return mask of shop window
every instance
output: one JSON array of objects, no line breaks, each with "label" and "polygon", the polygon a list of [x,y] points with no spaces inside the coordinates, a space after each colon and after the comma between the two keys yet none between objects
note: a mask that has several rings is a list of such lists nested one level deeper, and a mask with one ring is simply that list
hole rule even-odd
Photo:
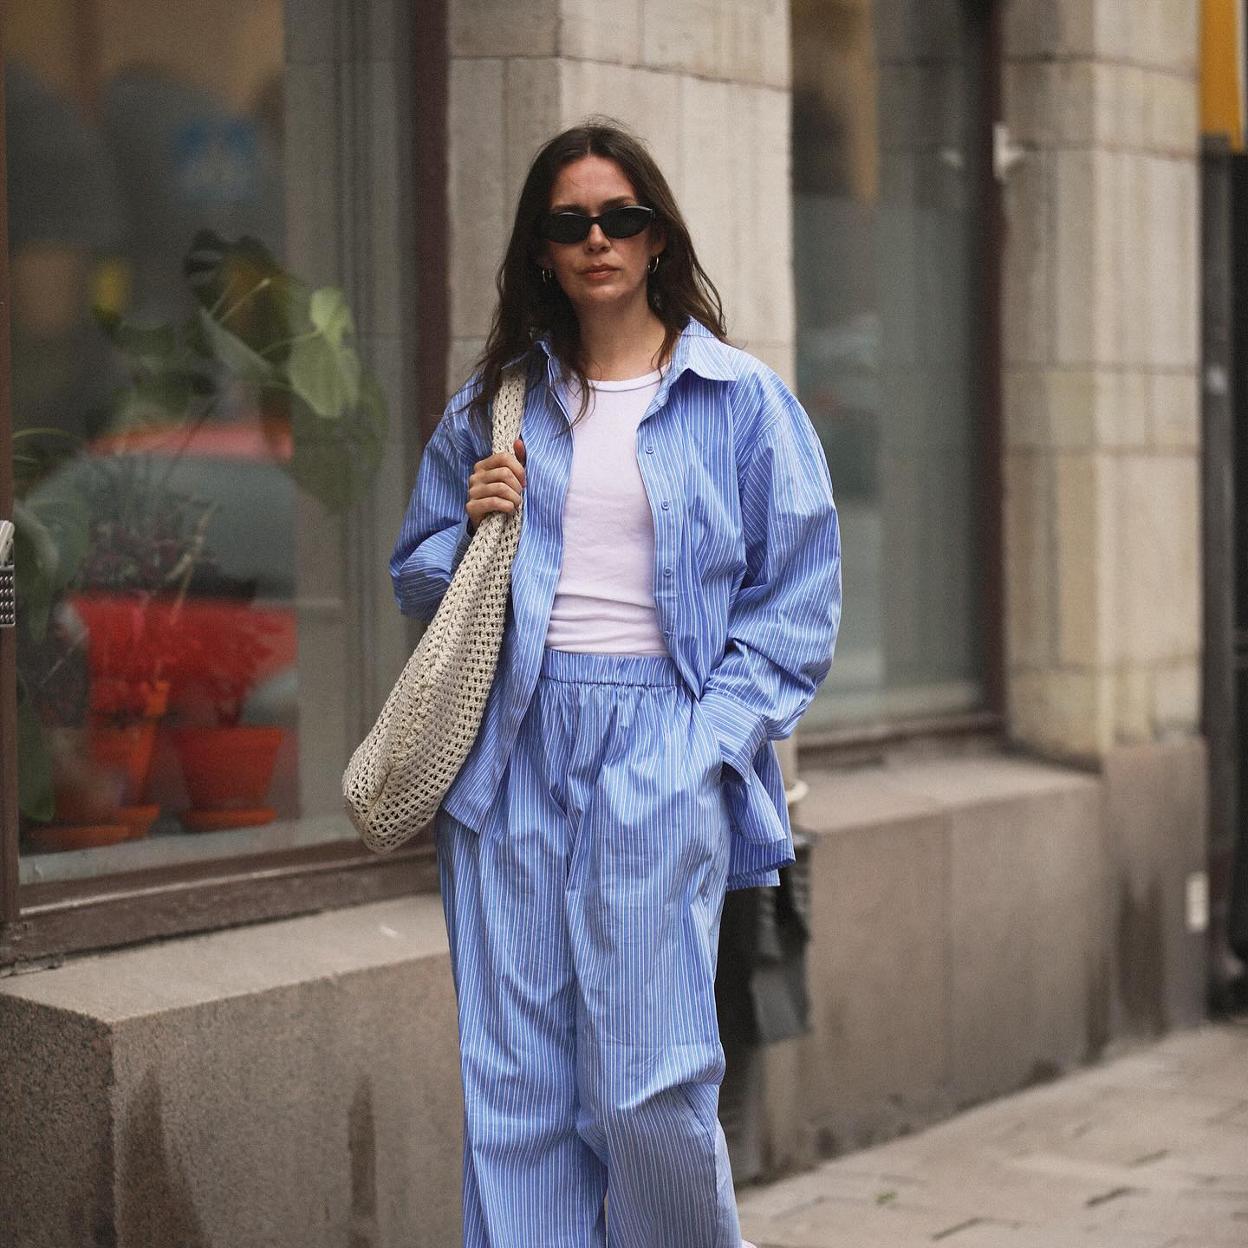
[{"label": "shop window", "polygon": [[[45,885],[226,863],[335,845],[364,852],[343,811],[339,782],[346,760],[410,648],[411,634],[392,601],[386,566],[418,451],[389,417],[413,379],[395,362],[414,354],[402,308],[413,196],[402,111],[411,103],[390,72],[371,78],[385,56],[403,66],[403,30],[386,37],[380,22],[336,23],[339,5],[303,4],[296,24],[281,0],[197,0],[193,3],[73,5],[69,0],[6,11],[3,27],[11,322],[11,414],[18,542],[17,730],[20,780],[19,882]],[[371,256],[387,267],[387,281],[372,281]]]},{"label": "shop window", "polygon": [[821,436],[829,461],[843,529],[845,611],[834,664],[803,724],[803,741],[817,741],[820,732],[980,710],[985,704],[986,647],[982,628],[986,570],[979,492],[984,485],[980,370],[985,311],[978,304],[977,242],[984,232],[980,63],[984,55],[984,29],[975,7],[960,0],[794,0],[792,11],[792,164],[798,391]]}]

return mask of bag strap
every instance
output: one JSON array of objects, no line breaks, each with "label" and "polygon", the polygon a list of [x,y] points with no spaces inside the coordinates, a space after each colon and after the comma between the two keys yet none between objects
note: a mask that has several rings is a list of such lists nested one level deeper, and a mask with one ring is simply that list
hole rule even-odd
[{"label": "bag strap", "polygon": [[494,452],[512,452],[514,440],[518,437],[524,405],[526,386],[526,370],[522,363],[513,366],[504,372],[501,384],[493,402],[492,423],[492,448]]}]

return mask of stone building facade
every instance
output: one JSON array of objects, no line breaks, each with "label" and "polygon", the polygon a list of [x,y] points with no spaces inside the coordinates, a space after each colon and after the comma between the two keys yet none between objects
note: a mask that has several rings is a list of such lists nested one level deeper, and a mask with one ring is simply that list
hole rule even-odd
[{"label": "stone building facade", "polygon": [[[1187,0],[1009,0],[979,7],[1000,92],[996,156],[1000,190],[965,220],[967,247],[989,231],[1001,277],[992,308],[1000,354],[977,433],[999,448],[995,493],[965,520],[999,536],[998,593],[980,596],[999,641],[999,715],[960,714],[954,728],[850,733],[802,728],[781,748],[795,821],[808,841],[810,1031],[759,1051],[740,1079],[733,1159],[740,1182],[776,1175],[920,1126],[1204,1016],[1207,940],[1193,899],[1205,877],[1205,756],[1200,727],[1197,99],[1197,21]],[[1,1224],[21,1226],[20,1244],[449,1245],[457,1228],[460,1116],[453,998],[438,896],[427,892],[72,958],[0,979]],[[447,379],[462,379],[489,326],[494,274],[527,158],[547,134],[595,112],[637,127],[666,171],[724,301],[732,337],[801,388],[799,270],[794,250],[794,10],[781,0],[447,1]],[[392,162],[406,56],[436,55],[403,39],[404,5],[288,2],[288,95],[306,100],[288,136],[290,168],[317,171],[317,195],[294,196],[292,250],[364,306],[362,340],[396,393],[410,385],[410,297],[389,258],[403,249],[404,206]],[[943,455],[958,441],[932,435],[932,395],[962,383],[937,340],[943,305],[892,288],[896,315],[883,311],[885,342],[915,305],[922,318],[886,379],[881,461],[911,505],[882,538],[889,569],[910,569],[923,588],[879,620],[897,653],[940,638],[947,597],[921,539],[949,515]],[[410,638],[392,617],[382,561],[415,455],[409,421],[397,430],[376,500],[356,519],[352,540],[378,571],[347,570],[317,557],[321,518],[306,516],[307,646],[326,679],[306,694],[308,715],[385,691],[384,661],[371,688],[346,687],[341,602],[362,602],[383,659],[397,662]],[[947,45],[948,5],[838,0],[820,18],[845,31],[871,9],[882,135],[878,166],[850,173],[906,209],[929,193],[899,157],[929,140],[895,116]],[[322,739],[304,784],[332,788],[343,739]],[[917,226],[891,249],[901,268],[924,247]],[[982,565],[949,553],[973,598]],[[366,89],[345,90],[346,66],[364,66]],[[846,577],[845,616],[856,611],[856,582]]]}]

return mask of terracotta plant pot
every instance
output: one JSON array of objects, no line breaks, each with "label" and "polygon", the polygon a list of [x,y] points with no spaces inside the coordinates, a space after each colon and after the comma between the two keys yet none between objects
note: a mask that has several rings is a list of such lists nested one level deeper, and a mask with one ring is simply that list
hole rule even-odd
[{"label": "terracotta plant pot", "polygon": [[144,718],[119,725],[114,718],[93,711],[85,729],[56,728],[50,729],[56,823],[49,825],[31,824],[26,831],[32,846],[47,851],[105,845],[146,835],[159,810],[142,804],[150,777],[157,723],[166,710],[169,682],[157,682],[143,697]]},{"label": "terracotta plant pot", "polygon": [[182,728],[172,734],[193,809],[182,816],[183,824],[194,831],[269,823],[275,816],[274,809],[264,805],[272,779],[277,754],[286,731],[278,727],[256,726]]},{"label": "terracotta plant pot", "polygon": [[149,781],[158,720],[147,719],[130,724],[121,725],[93,722],[88,729],[90,756],[97,767],[121,776],[121,803],[129,805],[141,804]]},{"label": "terracotta plant pot", "polygon": [[53,728],[49,730],[56,815],[54,824],[27,824],[24,834],[37,851],[51,852],[114,844],[145,835],[160,812],[156,807],[142,804],[150,777],[157,725],[168,704],[168,680],[158,680],[131,687],[129,698],[142,717],[127,722],[96,708],[89,711],[86,728]]},{"label": "terracotta plant pot", "polygon": [[[158,681],[131,696],[142,711],[141,716],[119,722],[117,718],[94,710],[88,716],[88,755],[93,765],[103,772],[120,776],[122,781],[120,803],[131,806],[143,803],[149,782],[158,722],[168,709],[169,681]],[[76,821],[77,816],[66,816]]]},{"label": "terracotta plant pot", "polygon": [[98,761],[92,728],[58,728],[50,729],[48,736],[52,757],[55,818],[58,823],[90,825],[119,825],[121,821],[113,815],[122,803],[127,778],[123,770]]}]

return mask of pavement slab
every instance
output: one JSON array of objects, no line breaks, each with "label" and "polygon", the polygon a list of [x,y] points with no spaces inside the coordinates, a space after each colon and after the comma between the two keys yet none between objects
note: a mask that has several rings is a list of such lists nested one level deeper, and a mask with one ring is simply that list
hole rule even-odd
[{"label": "pavement slab", "polygon": [[743,1188],[738,1195],[743,1234],[760,1248],[1134,1248],[1248,1248],[1248,1017],[1175,1032],[1143,1047],[1036,1087],[977,1106],[928,1129],[825,1162],[815,1169],[772,1184]]}]

